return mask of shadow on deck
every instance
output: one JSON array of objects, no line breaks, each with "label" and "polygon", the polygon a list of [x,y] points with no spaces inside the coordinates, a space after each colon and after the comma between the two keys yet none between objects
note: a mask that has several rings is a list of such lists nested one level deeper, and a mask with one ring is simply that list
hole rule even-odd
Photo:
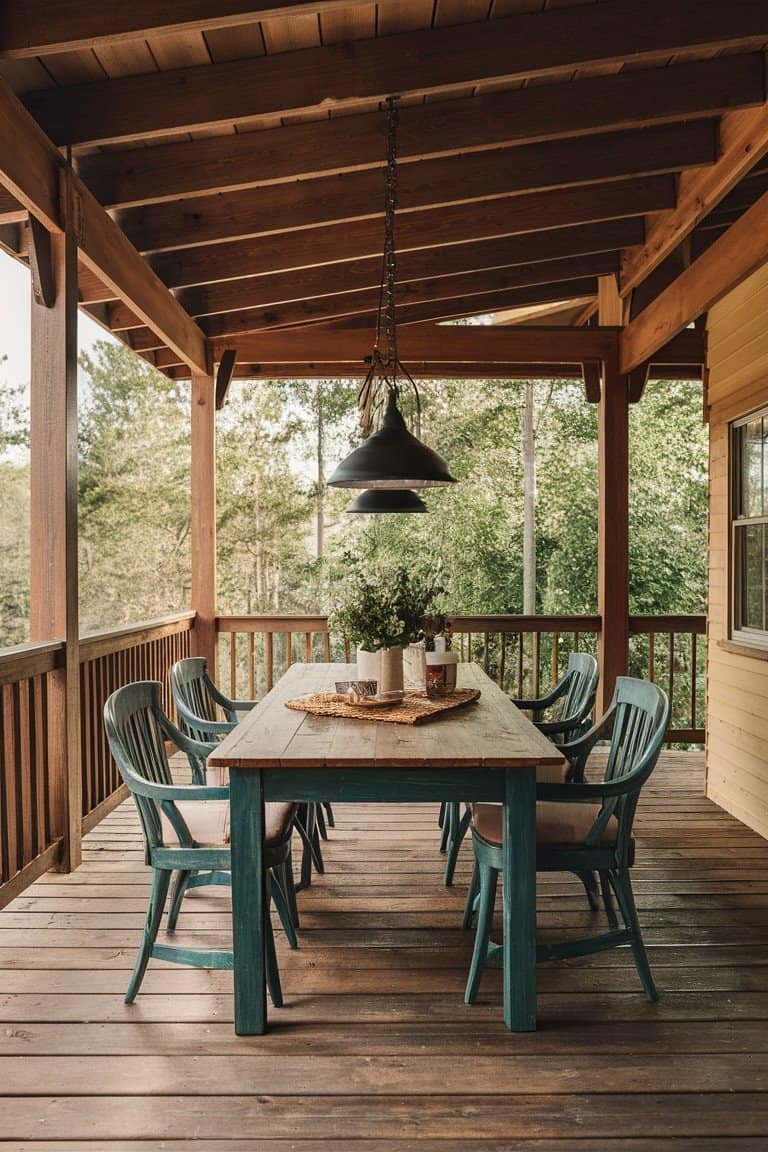
[{"label": "shadow on deck", "polygon": [[[432,807],[340,806],[326,851],[327,873],[299,898],[302,922],[299,951],[279,950],[286,1008],[271,1013],[273,1028],[267,1037],[243,1039],[232,1034],[231,974],[177,968],[153,961],[135,1007],[121,1003],[143,921],[147,884],[138,826],[131,804],[124,804],[87,836],[82,867],[72,876],[47,875],[0,914],[0,1076],[0,1148],[252,1150],[256,1152],[407,1152],[609,1152],[765,1150],[768,1119],[768,844],[704,798],[702,754],[667,752],[644,794],[636,827],[639,846],[634,878],[641,918],[662,998],[657,1006],[646,1003],[627,949],[539,969],[539,1031],[511,1036],[502,1026],[499,973],[488,971],[476,1007],[462,1004],[471,940],[459,927],[472,853],[465,845],[454,889],[442,888],[436,812]],[[569,878],[540,878],[539,928],[543,937],[581,931],[591,923],[579,883]],[[180,920],[179,939],[214,945],[228,933],[228,893],[220,889],[192,893]]]}]

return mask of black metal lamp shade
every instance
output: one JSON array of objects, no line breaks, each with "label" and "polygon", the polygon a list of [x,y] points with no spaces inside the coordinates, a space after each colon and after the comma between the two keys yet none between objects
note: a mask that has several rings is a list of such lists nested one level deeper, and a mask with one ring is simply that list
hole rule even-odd
[{"label": "black metal lamp shade", "polygon": [[405,489],[392,490],[380,489],[365,489],[359,494],[347,510],[351,514],[428,513],[427,505],[413,491]]},{"label": "black metal lamp shade", "polygon": [[456,482],[443,458],[410,433],[397,406],[395,393],[390,391],[386,412],[381,427],[340,463],[328,481],[329,486],[353,488],[397,490],[449,485]]}]

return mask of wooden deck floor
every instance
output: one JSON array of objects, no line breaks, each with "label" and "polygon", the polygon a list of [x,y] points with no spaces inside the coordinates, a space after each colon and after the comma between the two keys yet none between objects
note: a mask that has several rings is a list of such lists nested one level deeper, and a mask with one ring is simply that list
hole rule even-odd
[{"label": "wooden deck floor", "polygon": [[[669,752],[646,791],[639,818],[638,902],[662,999],[656,1006],[646,1004],[626,950],[539,970],[540,1028],[534,1035],[511,1035],[502,1028],[498,972],[489,972],[476,1007],[462,1005],[470,940],[459,927],[471,852],[466,846],[455,889],[442,888],[434,808],[340,807],[327,854],[327,875],[300,897],[303,920],[299,952],[280,952],[286,1007],[272,1013],[274,1028],[266,1038],[238,1039],[232,1033],[231,975],[152,965],[136,1006],[127,1009],[122,1000],[142,922],[147,882],[134,810],[124,804],[87,837],[84,864],[73,876],[46,876],[0,915],[0,1149],[249,1149],[255,1152],[473,1152],[666,1152],[742,1152],[768,1148],[768,844],[702,798],[701,756]],[[579,887],[568,878],[540,881],[540,933],[576,932],[590,923]],[[212,942],[227,931],[227,891],[194,892],[186,902],[179,936]]]}]

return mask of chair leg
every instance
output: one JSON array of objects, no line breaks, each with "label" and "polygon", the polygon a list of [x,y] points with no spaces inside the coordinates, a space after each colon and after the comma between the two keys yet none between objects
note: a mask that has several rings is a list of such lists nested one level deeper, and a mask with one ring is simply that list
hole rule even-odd
[{"label": "chair leg", "polygon": [[468,807],[460,817],[460,805],[456,804],[452,820],[453,826],[448,850],[444,875],[444,886],[452,886],[455,869],[460,849],[471,823],[471,811]]},{"label": "chair leg", "polygon": [[619,926],[613,895],[608,874],[605,872],[600,872],[599,876],[602,895],[605,911],[611,930],[617,930]]},{"label": "chair leg", "polygon": [[178,917],[182,903],[188,884],[193,873],[188,871],[178,871],[173,874],[169,907],[166,927],[166,931],[171,935],[175,930]]},{"label": "chair leg", "polygon": [[446,807],[446,803],[442,802],[439,809],[438,824],[438,828],[442,829],[444,825]]},{"label": "chair leg", "polygon": [[282,866],[282,874],[284,877],[284,889],[289,908],[290,908],[292,921],[295,929],[298,930],[300,926],[300,919],[296,895],[296,887],[294,877],[292,851],[289,846],[289,853],[288,858]]},{"label": "chair leg", "polygon": [[324,867],[315,824],[315,804],[308,803],[300,806],[298,818],[295,825],[304,845],[302,854],[299,889],[308,888],[311,884],[312,870],[313,864],[319,873],[323,873]]},{"label": "chair leg", "polygon": [[477,861],[475,860],[466,903],[462,925],[463,929],[469,930],[472,926],[475,910],[475,906],[480,886],[479,869]]},{"label": "chair leg", "polygon": [[[311,851],[313,864],[316,870],[320,875],[324,874],[324,861],[322,851],[319,829],[319,825],[316,819],[313,834],[311,840]],[[316,811],[320,808],[316,805]]]},{"label": "chair leg", "polygon": [[498,876],[498,872],[487,864],[479,863],[480,893],[477,924],[473,954],[465,992],[465,1003],[472,1004],[476,998],[486,961],[495,904]]},{"label": "chair leg", "polygon": [[590,910],[597,911],[600,907],[598,883],[595,873],[592,870],[576,872],[584,887],[589,904]]},{"label": "chair leg", "polygon": [[322,803],[318,803],[316,806],[316,824],[320,837],[324,840],[328,841],[328,836],[325,818],[325,815]]},{"label": "chair leg", "polygon": [[609,874],[626,927],[632,933],[631,946],[636,965],[647,999],[652,1002],[658,1000],[658,993],[652,975],[639,923],[629,874],[627,870],[618,870]]},{"label": "chair leg", "polygon": [[328,828],[335,828],[335,819],[331,802],[323,802],[322,806],[325,810]]},{"label": "chair leg", "polygon": [[446,852],[451,836],[451,825],[452,805],[444,802],[441,806],[441,823],[442,833],[439,851],[442,854]]},{"label": "chair leg", "polygon": [[289,905],[278,876],[273,869],[270,882],[272,899],[278,914],[290,948],[294,951],[298,946],[297,937]]},{"label": "chair leg", "polygon": [[164,909],[171,877],[171,872],[161,869],[153,869],[152,885],[147,910],[143,935],[137,958],[125,997],[125,1004],[133,1003],[141,985],[156,937]]},{"label": "chair leg", "polygon": [[[265,919],[265,959],[266,979],[268,990],[274,1007],[283,1007],[283,1000],[274,937],[268,901]],[[275,889],[267,879],[268,893],[273,894]]]}]

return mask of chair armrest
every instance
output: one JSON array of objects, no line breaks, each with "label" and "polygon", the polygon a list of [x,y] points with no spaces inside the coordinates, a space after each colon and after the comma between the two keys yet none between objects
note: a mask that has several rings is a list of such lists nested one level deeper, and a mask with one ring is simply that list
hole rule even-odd
[{"label": "chair armrest", "polygon": [[525,699],[511,698],[512,702],[521,710],[542,711],[549,707],[562,697],[566,690],[571,679],[570,675],[566,675],[555,687],[548,695],[542,698],[529,700]]},{"label": "chair armrest", "polygon": [[191,727],[210,733],[214,736],[229,734],[237,725],[235,721],[215,721],[196,716],[182,701],[176,699],[176,710],[181,720]]},{"label": "chair armrest", "polygon": [[[159,713],[158,719],[164,731],[170,740],[183,752],[189,756],[205,759],[218,747],[218,741],[204,742],[196,740],[182,732],[165,714]],[[194,722],[198,723],[196,717]]]},{"label": "chair armrest", "polygon": [[159,802],[182,800],[210,800],[229,799],[229,786],[189,785],[168,785],[146,780],[122,763],[121,770],[125,782],[132,793],[148,797]]},{"label": "chair armrest", "polygon": [[575,729],[579,728],[582,722],[572,717],[557,721],[535,721],[537,729],[544,734],[550,736],[559,732],[565,734]]},{"label": "chair armrest", "polygon": [[206,675],[206,686],[211,696],[220,707],[225,710],[231,723],[237,724],[237,711],[250,711],[258,701],[244,700],[235,700],[228,697],[220,690],[210,677]]}]

